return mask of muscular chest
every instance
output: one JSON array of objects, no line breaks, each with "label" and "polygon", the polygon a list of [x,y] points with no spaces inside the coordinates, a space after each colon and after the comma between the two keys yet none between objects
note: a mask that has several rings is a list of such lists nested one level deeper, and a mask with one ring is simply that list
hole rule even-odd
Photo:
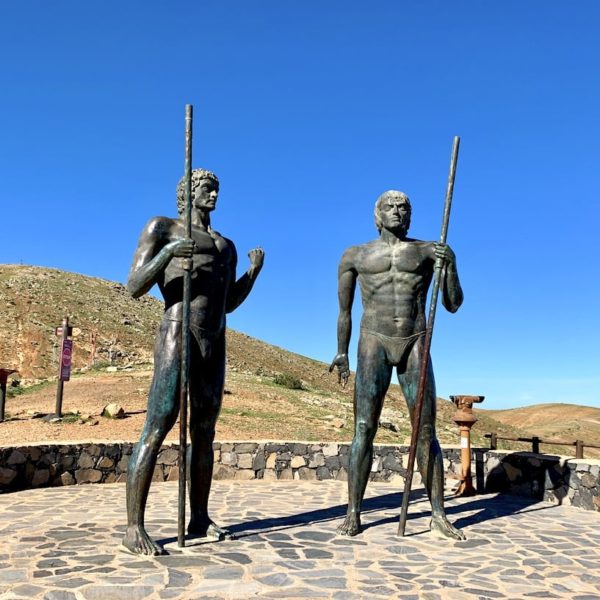
[{"label": "muscular chest", "polygon": [[[192,259],[192,281],[206,285],[219,287],[227,281],[232,267],[232,250],[226,240],[214,232],[210,234],[204,231],[194,230],[191,235],[195,243],[194,253]],[[182,276],[183,272],[184,258],[172,258],[165,271],[164,278],[165,283]]]},{"label": "muscular chest", "polygon": [[359,265],[359,275],[368,276],[402,274],[425,275],[431,268],[432,262],[422,245],[414,243],[406,243],[392,246],[384,245],[372,248],[370,252],[365,252],[361,258]]},{"label": "muscular chest", "polygon": [[193,259],[193,270],[214,271],[227,271],[232,258],[229,246],[223,238],[213,232],[212,235],[204,231],[195,231],[191,234],[195,244]]}]

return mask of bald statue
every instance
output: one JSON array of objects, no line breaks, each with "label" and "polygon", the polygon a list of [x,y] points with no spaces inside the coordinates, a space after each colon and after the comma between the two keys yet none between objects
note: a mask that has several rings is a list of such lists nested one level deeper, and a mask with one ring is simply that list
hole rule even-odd
[{"label": "bald statue", "polygon": [[[339,318],[337,327],[338,351],[329,370],[337,366],[339,381],[345,386],[350,374],[348,352],[351,333],[351,312],[357,279],[360,287],[364,313],[361,321],[354,398],[355,431],[349,457],[348,474],[349,503],[346,518],[337,531],[342,535],[353,536],[361,532],[360,510],[373,460],[373,444],[385,395],[388,389],[394,367],[412,419],[415,407],[426,323],[425,308],[428,289],[432,280],[436,258],[444,259],[440,285],[444,307],[451,312],[457,311],[464,299],[457,272],[455,255],[447,245],[407,238],[411,217],[411,203],[404,193],[392,190],[380,195],[375,206],[375,223],[380,234],[379,238],[365,244],[348,248],[342,256],[338,273]],[[417,462],[432,508],[431,530],[439,535],[456,539],[464,539],[464,535],[451,524],[446,517],[443,502],[444,480],[442,455],[435,431],[436,395],[432,364],[429,359],[427,382],[417,448]]]}]

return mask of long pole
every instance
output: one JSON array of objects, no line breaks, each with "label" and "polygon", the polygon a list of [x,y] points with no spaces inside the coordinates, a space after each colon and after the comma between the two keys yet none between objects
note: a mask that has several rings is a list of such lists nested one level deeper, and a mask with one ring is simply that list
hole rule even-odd
[{"label": "long pole", "polygon": [[[426,331],[424,340],[417,392],[417,399],[412,422],[412,431],[405,485],[402,501],[402,505],[398,532],[398,536],[404,536],[415,461],[427,380],[427,375],[432,337],[439,291],[441,272],[445,262],[441,259],[436,259],[434,270],[434,282]],[[441,245],[446,243],[452,200],[457,161],[460,141],[459,137],[455,135],[452,149],[440,239]]]},{"label": "long pole", "polygon": [[[177,543],[179,547],[185,546],[185,517],[186,485],[187,425],[189,382],[189,330],[191,295],[191,281],[192,259],[183,258],[183,280],[181,352],[180,387],[180,432],[179,455],[178,524],[178,534]],[[192,135],[193,105],[187,104],[185,108],[185,161],[184,165],[185,199],[184,221],[186,238],[191,239],[191,193]]]}]

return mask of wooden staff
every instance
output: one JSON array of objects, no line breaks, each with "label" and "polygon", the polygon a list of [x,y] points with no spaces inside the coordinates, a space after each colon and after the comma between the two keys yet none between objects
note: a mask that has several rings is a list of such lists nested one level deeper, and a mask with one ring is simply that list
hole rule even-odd
[{"label": "wooden staff", "polygon": [[[190,336],[189,332],[191,293],[191,273],[193,261],[189,258],[183,258],[183,287],[182,310],[181,351],[180,384],[180,432],[179,455],[178,524],[178,534],[177,543],[179,547],[185,546],[185,519],[186,485],[187,476],[186,467],[187,445],[187,423],[189,388],[189,370]],[[191,240],[192,170],[192,135],[193,105],[187,104],[185,108],[185,161],[184,165],[185,199],[184,216],[185,234],[187,238]]]},{"label": "wooden staff", "polygon": [[[434,269],[434,284],[432,293],[427,327],[424,340],[418,385],[417,399],[412,422],[412,431],[407,470],[398,532],[398,536],[404,536],[406,524],[409,500],[411,489],[418,441],[427,380],[427,374],[430,355],[431,342],[434,324],[442,269],[444,265],[443,259],[436,258]],[[443,220],[440,238],[440,244],[446,243],[458,155],[460,138],[455,135],[453,144],[450,165],[444,209]]]}]

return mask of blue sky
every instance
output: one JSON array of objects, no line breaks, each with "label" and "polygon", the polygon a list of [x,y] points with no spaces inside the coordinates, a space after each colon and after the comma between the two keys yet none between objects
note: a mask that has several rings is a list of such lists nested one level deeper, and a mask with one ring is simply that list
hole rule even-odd
[{"label": "blue sky", "polygon": [[[139,233],[150,216],[175,213],[175,186],[183,170],[184,104],[195,105],[194,163],[215,171],[221,179],[221,194],[212,225],[236,242],[243,270],[248,249],[261,244],[266,250],[265,267],[250,299],[230,317],[229,325],[268,342],[328,362],[336,352],[337,264],[344,248],[375,238],[372,210],[376,197],[390,187],[406,191],[413,202],[412,236],[424,239],[438,238],[452,138],[457,133],[462,140],[448,241],[456,252],[466,302],[455,316],[439,309],[432,347],[439,394],[485,394],[485,408],[502,408],[542,402],[569,402],[600,406],[597,244],[600,136],[599,102],[600,4],[594,1],[417,2],[292,1],[116,2],[23,2],[3,3],[0,12],[0,197],[2,204],[2,262],[44,265],[125,282]],[[360,306],[356,300],[353,369]]]}]

